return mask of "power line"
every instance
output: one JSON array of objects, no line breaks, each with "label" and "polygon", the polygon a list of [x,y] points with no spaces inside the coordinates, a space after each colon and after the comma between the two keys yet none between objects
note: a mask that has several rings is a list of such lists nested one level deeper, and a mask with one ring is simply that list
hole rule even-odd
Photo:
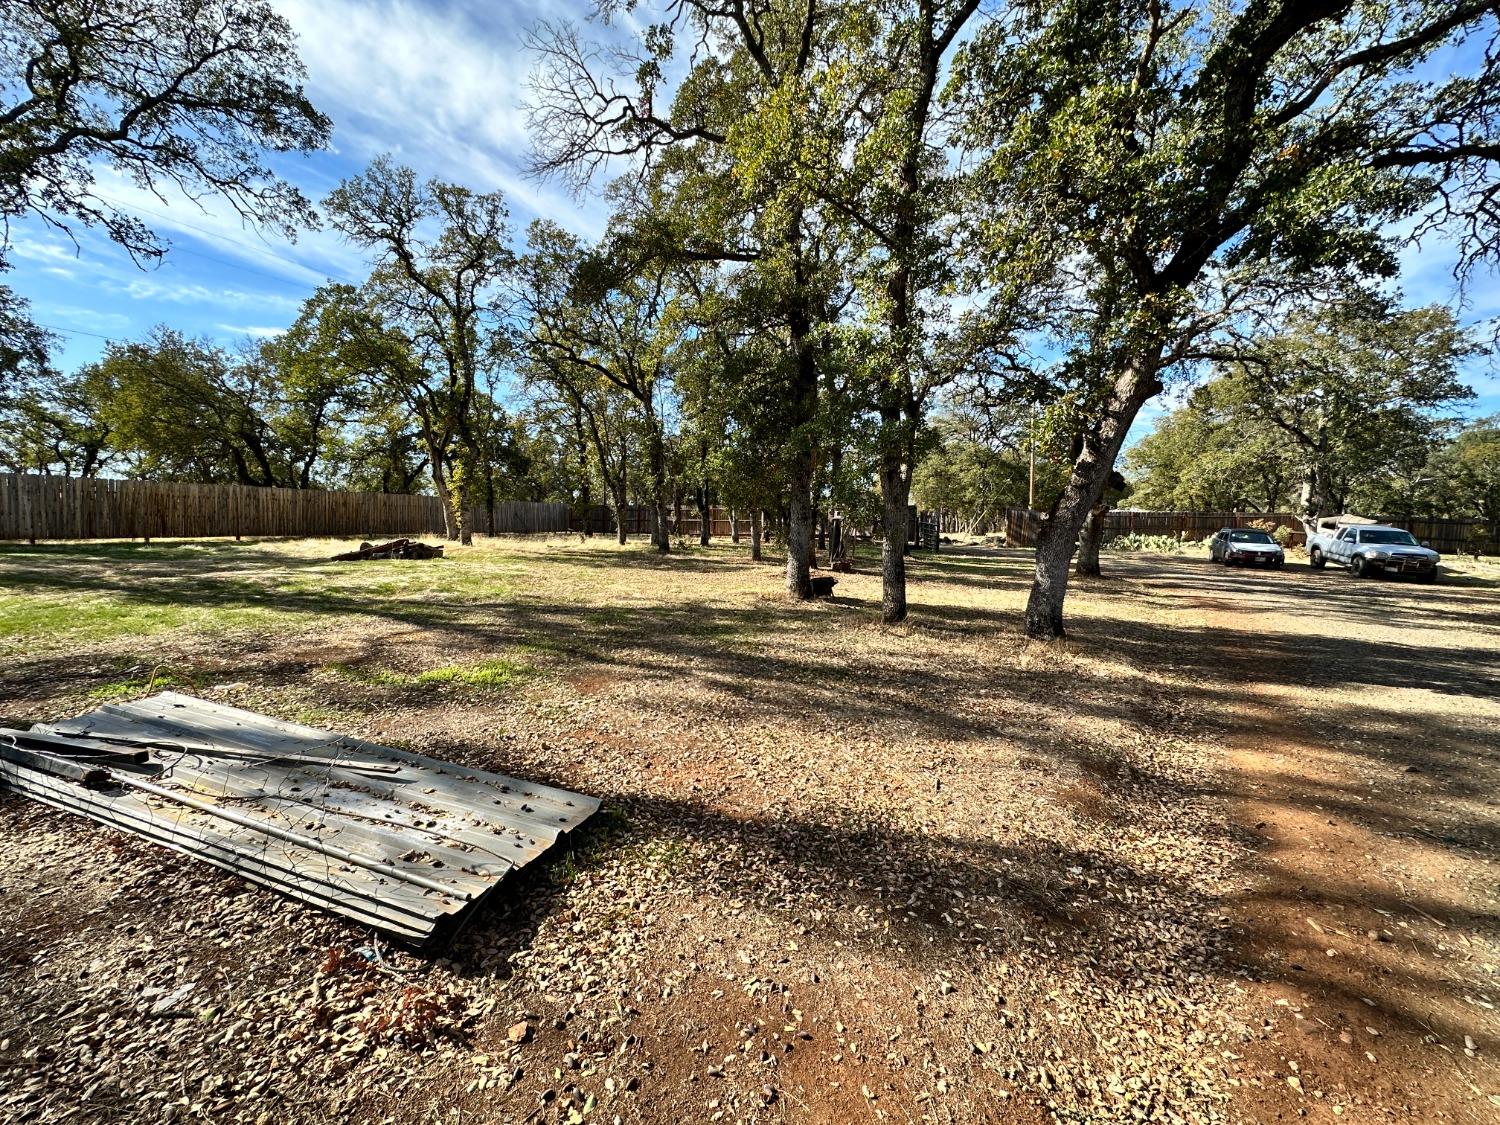
[{"label": "power line", "polygon": [[110,342],[117,338],[89,331],[46,324],[39,322],[33,322],[37,327],[65,334],[88,336]]},{"label": "power line", "polygon": [[[303,284],[282,276],[274,275],[262,270],[258,270],[240,263],[217,257],[203,252],[180,246],[174,246],[169,253],[174,254],[185,254],[205,259],[223,266],[261,277],[284,284],[296,285]],[[343,280],[329,275],[330,280]],[[312,267],[302,267],[308,269]]]}]

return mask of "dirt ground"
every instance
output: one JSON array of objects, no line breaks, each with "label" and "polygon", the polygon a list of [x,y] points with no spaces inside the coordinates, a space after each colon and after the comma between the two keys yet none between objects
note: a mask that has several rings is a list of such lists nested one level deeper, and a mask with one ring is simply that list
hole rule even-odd
[{"label": "dirt ground", "polygon": [[1077,586],[1065,645],[1025,645],[1018,636],[1030,558],[1023,552],[961,547],[913,564],[910,625],[880,627],[878,575],[868,561],[824,603],[794,606],[778,595],[779,572],[727,544],[657,558],[642,546],[557,540],[491,542],[439,562],[327,564],[330,542],[0,547],[0,721],[52,720],[170,684],[209,698],[599,795],[606,806],[568,851],[520,878],[446,950],[418,952],[92,823],[0,793],[0,1120],[23,1122],[713,1122],[1500,1121],[1500,879],[1500,571],[1460,568],[1434,588],[1327,572],[1226,570],[1194,556],[1105,555],[1107,577]]}]

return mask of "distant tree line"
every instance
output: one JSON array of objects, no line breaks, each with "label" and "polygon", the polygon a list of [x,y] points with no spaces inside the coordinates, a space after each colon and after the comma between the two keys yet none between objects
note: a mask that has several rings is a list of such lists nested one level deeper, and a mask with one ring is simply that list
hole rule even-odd
[{"label": "distant tree line", "polygon": [[[1189,408],[1220,422],[1234,410],[1265,458],[1241,488],[1295,494],[1309,511],[1348,499],[1352,489],[1430,464],[1474,344],[1443,310],[1403,308],[1391,286],[1401,250],[1428,235],[1449,238],[1468,280],[1500,259],[1500,46],[1493,0],[1179,2],[845,0],[680,0],[651,22],[597,29],[542,22],[531,35],[533,171],[609,199],[608,230],[592,243],[540,222],[518,238],[501,195],[434,180],[382,159],[324,199],[320,218],[369,255],[363,282],[319,289],[284,338],[233,353],[161,330],[68,377],[56,375],[22,303],[0,293],[7,441],[13,463],[47,471],[117,471],[268,483],[429,488],[442,499],[451,537],[468,539],[463,513],[487,498],[528,494],[654,508],[657,549],[670,550],[668,512],[713,501],[769,513],[784,529],[787,591],[808,598],[814,526],[831,509],[845,510],[882,531],[883,620],[905,618],[907,515],[914,486],[987,511],[1014,494],[1035,450],[1043,520],[1024,628],[1033,637],[1062,636],[1070,562],[1120,488],[1117,461],[1143,407],[1169,388],[1205,383]],[[254,221],[287,228],[312,220],[312,207],[268,170],[261,152],[319,147],[329,125],[304,99],[290,30],[261,0],[66,0],[6,5],[0,29],[0,210],[99,226],[139,255],[161,247],[92,192],[93,168],[110,163],[141,180],[218,194]]]},{"label": "distant tree line", "polygon": [[[1305,516],[1346,511],[1495,520],[1500,517],[1500,418],[1464,419],[1460,411],[1474,396],[1459,377],[1463,363],[1486,353],[1444,306],[1406,309],[1367,296],[1302,309],[1287,317],[1283,332],[1256,337],[1206,360],[1209,374],[1129,448],[1123,457],[1130,507],[1158,510],[1292,512]],[[1045,456],[1036,475],[1037,503],[1045,509],[1058,490],[1057,464],[1023,410],[1003,414],[958,395],[936,422],[938,442],[919,470],[917,492],[929,506],[940,504],[980,530],[1001,525],[1005,507],[1028,505],[1028,453],[1035,443]]]}]

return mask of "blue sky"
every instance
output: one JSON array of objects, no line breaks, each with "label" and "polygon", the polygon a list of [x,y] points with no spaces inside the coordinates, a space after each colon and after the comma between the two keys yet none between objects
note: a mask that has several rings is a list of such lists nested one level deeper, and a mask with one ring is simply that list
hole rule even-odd
[{"label": "blue sky", "polygon": [[[577,0],[544,0],[526,5],[456,0],[273,0],[299,33],[312,99],[335,123],[333,146],[326,152],[279,161],[278,170],[315,201],[378,154],[389,153],[421,173],[507,194],[518,237],[533,217],[547,217],[586,237],[599,234],[606,212],[598,198],[576,200],[558,185],[536,183],[523,175],[528,142],[523,104],[529,61],[522,39],[536,19],[582,18],[588,7]],[[33,302],[34,317],[60,334],[59,364],[68,371],[99,356],[107,339],[137,339],[158,322],[227,344],[284,330],[309,292],[328,277],[358,283],[368,270],[362,255],[329,231],[307,231],[293,244],[246,227],[222,205],[197,206],[179,197],[157,198],[105,172],[98,183],[101,195],[134,211],[173,246],[162,265],[145,271],[95,232],[79,232],[79,247],[33,220],[13,228],[14,270],[5,281]],[[1410,303],[1454,301],[1451,247],[1433,244],[1406,253],[1402,285]],[[1472,284],[1463,318],[1470,323],[1500,315],[1500,282],[1492,276]],[[1500,381],[1490,363],[1472,365],[1467,379],[1480,393],[1474,413],[1500,413]],[[1147,406],[1136,434],[1173,403],[1166,396]]]},{"label": "blue sky", "polygon": [[[277,170],[316,202],[379,154],[388,153],[425,176],[438,176],[481,190],[505,192],[518,238],[534,216],[547,217],[584,236],[601,233],[606,212],[599,199],[575,200],[561,187],[533,182],[523,175],[528,142],[522,105],[529,62],[521,40],[535,19],[582,16],[587,8],[571,0],[527,5],[410,0],[272,0],[299,33],[312,101],[336,123],[330,151],[277,160]],[[160,267],[143,270],[97,232],[78,231],[78,246],[36,221],[17,223],[12,230],[14,271],[4,280],[33,303],[33,316],[63,337],[57,360],[66,371],[95,358],[109,339],[138,338],[159,322],[226,343],[273,334],[291,324],[303,299],[328,277],[358,283],[368,271],[362,255],[330,231],[305,231],[294,244],[244,226],[228,208],[210,201],[203,208],[175,195],[160,199],[105,171],[98,180],[99,195],[136,213],[173,247]]]}]

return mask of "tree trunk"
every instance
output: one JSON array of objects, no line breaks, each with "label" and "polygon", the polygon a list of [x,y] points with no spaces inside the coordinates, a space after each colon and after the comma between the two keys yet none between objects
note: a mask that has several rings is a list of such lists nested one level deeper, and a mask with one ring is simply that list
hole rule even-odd
[{"label": "tree trunk", "polygon": [[494,475],[491,466],[487,466],[485,477],[485,508],[487,524],[485,531],[487,535],[493,536],[496,522],[495,513],[497,502]]},{"label": "tree trunk", "polygon": [[472,546],[473,532],[470,522],[470,509],[472,505],[473,490],[472,467],[474,462],[467,449],[460,443],[458,461],[447,483],[450,494],[449,503],[453,512],[453,520],[458,532],[457,537],[461,545]]},{"label": "tree trunk", "polygon": [[1081,577],[1097,577],[1101,575],[1099,556],[1108,505],[1100,504],[1091,509],[1084,522],[1079,541],[1079,550],[1075,573]]},{"label": "tree trunk", "polygon": [[786,584],[788,593],[795,598],[806,600],[813,597],[810,571],[814,510],[810,494],[812,474],[810,460],[800,467],[798,479],[794,480],[785,537],[786,557]]},{"label": "tree trunk", "polygon": [[628,508],[629,486],[628,448],[625,437],[621,435],[619,469],[615,494],[616,506],[617,540],[620,545],[627,543],[627,532],[625,524],[625,516]]},{"label": "tree trunk", "polygon": [[792,376],[786,389],[788,420],[792,424],[789,460],[791,466],[790,497],[784,539],[786,554],[786,584],[789,595],[804,600],[812,597],[809,555],[815,514],[813,491],[821,458],[812,424],[818,417],[820,375],[816,350],[817,303],[810,292],[808,274],[803,257],[801,207],[788,216],[786,245],[793,265],[793,283],[785,308],[793,358]]},{"label": "tree trunk", "polygon": [[1102,499],[1125,436],[1143,404],[1162,389],[1156,373],[1161,351],[1160,343],[1125,368],[1118,377],[1097,426],[1081,444],[1068,479],[1047,516],[1043,519],[1037,541],[1035,574],[1025,613],[1025,633],[1038,639],[1056,639],[1065,636],[1063,616],[1071,560],[1080,531],[1092,508]]},{"label": "tree trunk", "polygon": [[653,543],[659,552],[665,553],[670,550],[669,507],[664,441],[658,425],[653,416],[649,439],[649,455],[652,478],[652,499],[655,516],[655,526],[653,530]]},{"label": "tree trunk", "polygon": [[729,510],[729,518],[732,543],[737,545],[740,541],[739,523],[736,510],[732,506]]},{"label": "tree trunk", "polygon": [[710,542],[710,522],[711,510],[708,500],[707,487],[699,489],[698,497],[699,523],[699,542],[701,546],[708,546]]},{"label": "tree trunk", "polygon": [[906,589],[906,557],[909,534],[909,479],[898,459],[893,456],[883,457],[880,477],[883,505],[882,580],[882,619],[885,624],[895,624],[905,620],[908,611]]},{"label": "tree trunk", "polygon": [[[589,443],[581,410],[575,409],[574,416],[576,469],[579,482],[576,509],[582,519],[582,533],[584,537],[592,537],[592,520],[591,516],[592,502],[591,475],[589,468]],[[493,509],[490,516],[493,522]],[[492,473],[488,479],[493,479]]]},{"label": "tree trunk", "polygon": [[622,481],[613,487],[611,495],[613,500],[616,523],[617,542],[623,546],[627,541],[626,516],[628,503],[626,491]]},{"label": "tree trunk", "polygon": [[1305,519],[1314,522],[1323,514],[1324,501],[1319,473],[1315,467],[1310,467],[1300,489],[1300,503]]},{"label": "tree trunk", "polygon": [[446,475],[443,469],[441,456],[434,453],[431,457],[431,473],[435,491],[440,501],[444,520],[444,535],[447,540],[456,541],[459,537],[459,525],[455,516],[453,499]]},{"label": "tree trunk", "polygon": [[762,510],[757,507],[752,510],[751,521],[751,561],[762,561],[763,515]]}]

